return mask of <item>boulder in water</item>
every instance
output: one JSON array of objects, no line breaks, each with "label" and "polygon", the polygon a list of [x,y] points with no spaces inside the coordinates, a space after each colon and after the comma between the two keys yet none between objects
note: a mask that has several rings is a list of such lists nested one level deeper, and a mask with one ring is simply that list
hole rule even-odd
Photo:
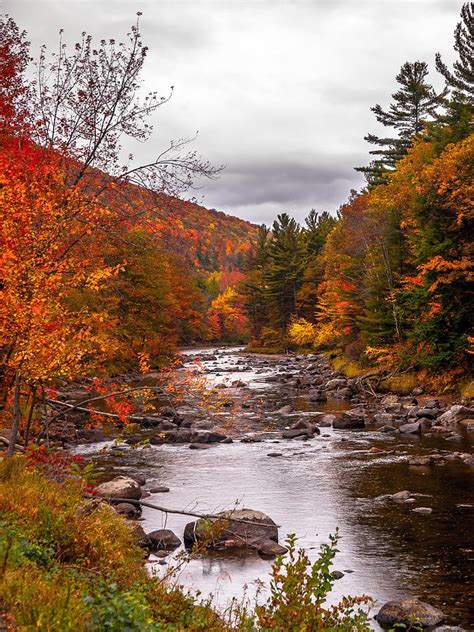
[{"label": "boulder in water", "polygon": [[435,626],[443,622],[445,616],[443,612],[427,603],[421,601],[415,598],[408,598],[395,601],[390,601],[383,605],[375,618],[379,624],[384,628],[390,628],[396,625],[412,626],[416,623],[420,626],[424,628]]},{"label": "boulder in water", "polygon": [[109,481],[98,485],[95,489],[95,495],[104,498],[108,498],[112,499],[117,498],[122,498],[138,500],[141,498],[142,494],[141,488],[137,481],[130,477],[124,476],[119,476]]},{"label": "boulder in water", "polygon": [[267,515],[262,512],[251,509],[241,509],[222,512],[216,518],[202,519],[187,524],[184,531],[184,541],[186,546],[191,546],[195,543],[202,543],[211,548],[243,548],[258,549],[261,543],[269,540],[278,543],[278,528],[274,521]]}]

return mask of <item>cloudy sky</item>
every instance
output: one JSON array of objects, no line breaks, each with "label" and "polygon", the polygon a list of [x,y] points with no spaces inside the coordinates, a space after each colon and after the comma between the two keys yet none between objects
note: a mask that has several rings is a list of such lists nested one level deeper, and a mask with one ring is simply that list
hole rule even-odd
[{"label": "cloudy sky", "polygon": [[65,41],[75,43],[83,30],[99,38],[124,38],[138,11],[142,11],[141,28],[144,42],[150,47],[144,78],[144,89],[166,94],[170,85],[176,86],[172,100],[156,114],[154,138],[134,152],[139,160],[150,158],[170,140],[200,132],[194,148],[214,163],[227,165],[218,182],[203,182],[194,194],[206,207],[215,208],[260,223],[269,223],[278,212],[286,211],[301,219],[312,209],[334,211],[347,199],[350,189],[360,187],[364,180],[352,167],[367,164],[369,147],[362,138],[369,131],[380,131],[369,108],[378,102],[386,106],[396,85],[395,76],[404,61],[422,60],[430,63],[432,84],[442,86],[434,70],[434,55],[438,50],[449,63],[454,59],[453,33],[462,4],[461,0],[116,0],[2,0],[2,11],[10,14],[28,34],[35,57],[41,44],[56,45],[59,28],[65,28]]}]

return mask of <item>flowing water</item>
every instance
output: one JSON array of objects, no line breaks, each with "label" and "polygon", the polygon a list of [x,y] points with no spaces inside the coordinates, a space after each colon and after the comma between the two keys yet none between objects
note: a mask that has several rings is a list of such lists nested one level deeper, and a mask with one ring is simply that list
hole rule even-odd
[{"label": "flowing water", "polygon": [[[172,508],[214,513],[237,505],[266,512],[279,525],[280,542],[290,533],[297,533],[299,543],[314,560],[321,544],[338,528],[341,536],[334,568],[345,573],[336,583],[330,598],[333,602],[343,595],[368,594],[378,601],[374,613],[384,601],[407,596],[418,596],[446,612],[450,621],[474,631],[474,471],[463,464],[452,462],[436,467],[408,467],[406,454],[419,454],[433,449],[473,451],[466,438],[455,444],[439,439],[402,438],[400,434],[382,434],[370,426],[365,431],[335,431],[330,428],[321,428],[321,435],[310,441],[282,441],[275,429],[315,410],[335,411],[348,406],[347,402],[335,401],[310,405],[273,379],[282,368],[278,361],[270,361],[256,370],[250,359],[244,371],[239,349],[219,353],[216,360],[204,362],[201,368],[210,384],[240,379],[246,386],[227,390],[231,395],[260,405],[260,416],[250,406],[231,422],[247,429],[266,431],[264,442],[217,445],[207,450],[190,450],[188,445],[164,445],[145,450],[127,449],[100,455],[101,444],[82,446],[81,450],[113,466],[115,470],[146,475],[148,488],[158,484],[170,487],[170,493],[152,495],[146,500]],[[221,606],[234,596],[241,599],[245,592],[251,599],[258,590],[266,594],[271,563],[255,555],[216,554],[192,559],[179,574],[180,583],[205,595],[212,594]],[[193,519],[144,508],[142,526],[147,531],[168,527],[181,537],[186,523]],[[415,494],[415,504],[398,504],[382,496],[407,489]],[[270,411],[291,401],[297,411],[283,422]],[[431,515],[416,514],[411,509],[422,506],[433,508]],[[279,457],[268,457],[271,452],[281,453]],[[193,352],[187,352],[188,362],[192,361]],[[167,568],[156,564],[157,573]]]}]

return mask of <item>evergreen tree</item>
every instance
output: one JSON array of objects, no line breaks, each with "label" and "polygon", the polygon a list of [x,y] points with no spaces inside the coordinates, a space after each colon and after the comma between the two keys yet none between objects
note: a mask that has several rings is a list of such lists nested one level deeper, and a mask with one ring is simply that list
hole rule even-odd
[{"label": "evergreen tree", "polygon": [[269,265],[264,277],[266,295],[270,304],[270,316],[273,323],[278,327],[285,330],[292,316],[296,314],[296,296],[302,281],[304,266],[304,243],[302,230],[298,223],[286,213],[277,216],[272,228],[272,238],[268,248]]},{"label": "evergreen tree", "polygon": [[472,106],[474,103],[474,2],[469,2],[464,4],[461,10],[461,16],[462,20],[457,24],[455,32],[455,42],[454,47],[458,54],[458,58],[454,63],[452,73],[442,60],[440,53],[436,54],[436,69],[444,76],[447,85],[452,91],[452,97],[455,101],[468,103]]},{"label": "evergreen tree", "polygon": [[426,80],[428,69],[426,62],[415,61],[414,63],[405,62],[396,78],[401,87],[392,96],[393,101],[386,111],[378,104],[371,108],[375,115],[378,122],[387,127],[391,127],[398,131],[398,137],[391,137],[381,138],[373,134],[368,134],[364,139],[380,148],[369,152],[376,157],[368,167],[356,167],[355,169],[365,174],[369,185],[376,185],[386,181],[385,174],[393,170],[397,161],[403,157],[412,144],[414,138],[421,134],[429,118],[435,117],[437,109],[441,104],[446,96],[447,90],[437,94],[433,88]]},{"label": "evergreen tree", "polygon": [[457,24],[454,35],[454,48],[458,54],[458,58],[454,63],[452,72],[442,60],[440,53],[436,54],[436,69],[445,78],[446,86],[451,92],[450,98],[447,102],[447,114],[441,118],[441,122],[447,123],[451,130],[450,142],[462,139],[472,131],[472,118],[474,106],[474,2],[469,2],[464,4],[461,10],[461,21]]},{"label": "evergreen tree", "polygon": [[251,250],[245,262],[244,268],[246,272],[246,278],[241,288],[241,292],[244,298],[244,309],[249,321],[251,334],[254,339],[258,339],[262,328],[268,321],[268,303],[265,292],[264,277],[267,268],[268,258],[268,251],[270,239],[270,229],[264,225],[260,225],[258,229],[256,237],[251,240]]}]

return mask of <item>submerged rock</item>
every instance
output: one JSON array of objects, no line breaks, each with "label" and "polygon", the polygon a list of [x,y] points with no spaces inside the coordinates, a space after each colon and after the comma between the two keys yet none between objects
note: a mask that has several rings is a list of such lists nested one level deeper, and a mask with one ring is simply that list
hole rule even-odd
[{"label": "submerged rock", "polygon": [[421,601],[415,598],[407,598],[397,601],[390,601],[383,605],[375,618],[380,625],[384,628],[388,628],[398,624],[400,625],[411,626],[415,622],[424,627],[436,626],[444,621],[445,617],[443,612],[427,603]]}]

